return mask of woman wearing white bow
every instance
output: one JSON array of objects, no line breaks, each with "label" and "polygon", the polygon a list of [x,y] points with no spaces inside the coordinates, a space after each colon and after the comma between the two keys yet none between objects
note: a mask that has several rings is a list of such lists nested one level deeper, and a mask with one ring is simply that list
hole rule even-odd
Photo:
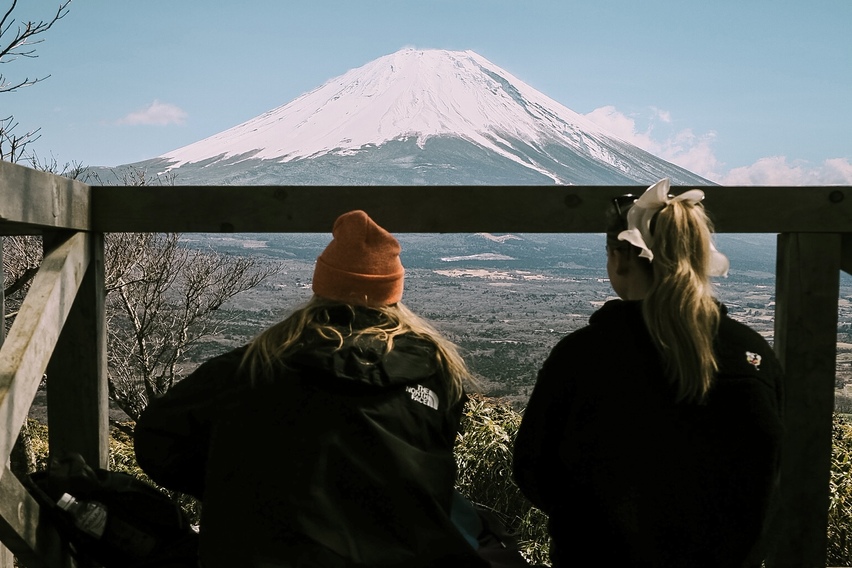
[{"label": "woman wearing white bow", "polygon": [[694,189],[671,197],[667,178],[651,186],[641,197],[625,196],[614,200],[607,240],[607,267],[612,287],[621,299],[609,301],[591,317],[588,325],[562,339],[542,366],[515,444],[515,478],[523,493],[549,516],[553,566],[595,565],[609,562],[632,567],[723,567],[760,566],[770,544],[765,531],[777,490],[782,424],[781,368],[770,346],[759,334],[728,316],[725,307],[714,297],[711,277],[727,275],[729,260],[714,247],[712,228],[702,205],[704,193]]}]

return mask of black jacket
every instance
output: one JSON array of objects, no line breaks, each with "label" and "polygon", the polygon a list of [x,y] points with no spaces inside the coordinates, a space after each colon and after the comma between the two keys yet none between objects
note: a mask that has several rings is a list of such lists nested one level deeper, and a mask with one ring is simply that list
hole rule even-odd
[{"label": "black jacket", "polygon": [[[290,369],[271,381],[250,387],[248,377],[238,371],[244,348],[210,360],[160,398],[151,402],[136,426],[136,453],[140,466],[155,481],[166,487],[202,498],[201,555],[204,568],[303,566],[480,566],[476,554],[451,523],[449,513],[456,472],[453,449],[463,403],[448,404],[444,378],[432,343],[412,336],[396,337],[393,350],[385,354],[382,341],[348,338],[339,350],[336,341],[312,338],[287,362]],[[348,327],[347,315],[341,315],[340,326]],[[359,312],[357,318],[369,317],[369,312]],[[355,321],[355,329],[369,322]]]},{"label": "black jacket", "polygon": [[677,403],[642,318],[640,302],[610,301],[591,317],[589,325],[563,338],[541,368],[515,443],[514,474],[519,487],[532,502],[548,514],[555,566],[614,564],[636,567],[737,567],[759,563],[761,539],[778,479],[781,436],[781,368],[771,348],[759,334],[723,314],[716,343],[720,371],[704,404]]}]

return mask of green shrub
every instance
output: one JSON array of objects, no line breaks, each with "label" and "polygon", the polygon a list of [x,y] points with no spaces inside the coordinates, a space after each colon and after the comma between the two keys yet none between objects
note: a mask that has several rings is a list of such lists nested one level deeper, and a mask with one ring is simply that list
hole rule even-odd
[{"label": "green shrub", "polygon": [[46,470],[49,453],[49,442],[47,430],[47,426],[35,420],[28,419],[21,431],[26,433],[27,439],[27,449],[32,455],[27,456],[29,464],[34,467],[34,471]]},{"label": "green shrub", "polygon": [[828,519],[828,538],[827,561],[830,566],[849,566],[852,562],[852,423],[846,418],[836,414],[833,423],[833,444],[830,486],[830,501]]},{"label": "green shrub", "polygon": [[522,416],[508,404],[499,400],[473,395],[467,405],[456,447],[456,459],[458,466],[458,490],[473,502],[495,512],[507,528],[517,536],[522,554],[532,563],[543,564],[548,562],[549,548],[549,537],[546,530],[547,517],[524,497],[513,481],[512,474],[512,456],[513,444]]}]

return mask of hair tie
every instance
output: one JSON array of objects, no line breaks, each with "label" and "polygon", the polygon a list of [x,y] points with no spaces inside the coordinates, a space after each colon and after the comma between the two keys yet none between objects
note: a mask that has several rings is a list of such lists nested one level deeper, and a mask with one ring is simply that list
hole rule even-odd
[{"label": "hair tie", "polygon": [[[664,178],[649,187],[632,206],[627,213],[627,229],[618,234],[618,240],[625,241],[640,249],[640,257],[645,258],[652,262],[654,257],[651,249],[654,245],[654,237],[651,233],[651,222],[655,215],[670,203],[684,201],[694,205],[702,201],[705,196],[703,191],[696,189],[689,190],[676,196],[669,196],[670,182],[668,178]],[[710,260],[708,268],[708,276],[727,276],[729,265],[728,258],[716,249],[711,238],[710,247]]]}]

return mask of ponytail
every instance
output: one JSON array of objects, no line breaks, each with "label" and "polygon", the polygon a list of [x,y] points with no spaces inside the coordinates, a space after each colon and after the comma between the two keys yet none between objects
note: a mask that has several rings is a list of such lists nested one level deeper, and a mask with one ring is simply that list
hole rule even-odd
[{"label": "ponytail", "polygon": [[685,201],[672,201],[660,210],[654,220],[654,239],[652,268],[654,281],[642,304],[643,316],[646,326],[666,365],[666,372],[675,386],[677,399],[683,401],[700,401],[710,389],[718,367],[713,347],[720,319],[719,307],[713,295],[708,270],[711,260],[712,227],[702,205]]}]

